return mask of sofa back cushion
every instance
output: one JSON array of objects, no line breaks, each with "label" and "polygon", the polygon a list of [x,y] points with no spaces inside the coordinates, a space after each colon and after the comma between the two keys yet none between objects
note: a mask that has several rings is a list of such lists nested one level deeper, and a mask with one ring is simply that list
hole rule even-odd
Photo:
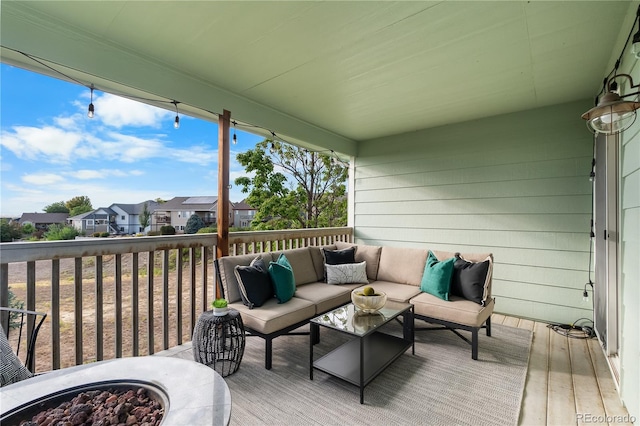
[{"label": "sofa back cushion", "polygon": [[[227,256],[217,259],[218,269],[222,283],[225,298],[230,303],[241,301],[241,294],[238,281],[235,272],[235,267],[239,265],[242,266],[249,266],[251,263],[258,255],[254,254],[247,254],[249,255],[233,256]],[[261,253],[262,258],[265,265],[269,265],[272,260],[272,253]]]},{"label": "sofa back cushion", "polygon": [[294,274],[296,286],[319,281],[318,280],[317,275],[313,260],[312,259],[310,247],[305,247],[303,248],[293,249],[282,251],[272,253],[274,261],[277,260],[280,254],[284,253],[292,268]]},{"label": "sofa back cushion", "polygon": [[368,279],[373,280],[378,280],[378,272],[382,247],[380,246],[376,246],[339,242],[335,243],[337,249],[343,249],[354,246],[356,247],[355,260],[358,263],[365,261],[366,263],[366,271]]},{"label": "sofa back cushion", "polygon": [[383,246],[381,250],[380,260],[377,277],[378,280],[419,286],[423,277],[428,251],[424,249]]},{"label": "sofa back cushion", "polygon": [[312,246],[308,247],[311,255],[315,270],[316,274],[316,281],[321,281],[325,280],[324,257],[323,253],[323,249],[332,250],[336,250],[336,245],[327,245],[325,246]]}]

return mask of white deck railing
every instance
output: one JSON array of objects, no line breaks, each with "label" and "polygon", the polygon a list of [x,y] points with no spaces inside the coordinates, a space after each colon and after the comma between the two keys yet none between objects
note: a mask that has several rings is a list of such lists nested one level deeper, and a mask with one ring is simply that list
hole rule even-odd
[{"label": "white deck railing", "polygon": [[[67,241],[1,243],[0,248],[0,306],[8,306],[9,286],[15,285],[14,292],[22,291],[26,309],[46,312],[48,316],[40,332],[36,354],[37,370],[44,371],[104,359],[151,354],[190,339],[198,315],[207,309],[215,294],[214,258],[216,254],[217,237],[214,233],[167,236],[110,238],[91,238]],[[229,233],[230,255],[280,250],[315,245],[324,245],[339,241],[353,241],[352,227],[292,230]],[[10,268],[26,268],[18,282],[10,282]]]}]

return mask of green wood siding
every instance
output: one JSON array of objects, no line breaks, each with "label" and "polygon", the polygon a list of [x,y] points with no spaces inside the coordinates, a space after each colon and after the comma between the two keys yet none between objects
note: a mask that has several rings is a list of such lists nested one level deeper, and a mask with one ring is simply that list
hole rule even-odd
[{"label": "green wood siding", "polygon": [[[621,269],[620,282],[621,319],[620,366],[620,388],[621,396],[630,414],[640,419],[640,333],[638,329],[640,322],[640,120],[637,120],[632,128],[624,132],[622,136],[620,159],[620,212],[621,216],[620,257],[620,265]],[[640,81],[640,64],[629,55],[629,60],[622,63],[628,65],[621,71],[631,74],[636,84]]]},{"label": "green wood siding", "polygon": [[493,252],[495,257],[493,294],[496,298],[496,312],[549,321],[572,322],[582,317],[592,318],[591,303],[582,302],[582,290],[589,277],[589,222],[591,214],[591,185],[588,178],[591,166],[593,139],[579,116],[590,106],[589,100],[543,108],[383,138],[359,143],[354,170],[354,222],[357,241],[364,243],[429,248],[454,251]]}]

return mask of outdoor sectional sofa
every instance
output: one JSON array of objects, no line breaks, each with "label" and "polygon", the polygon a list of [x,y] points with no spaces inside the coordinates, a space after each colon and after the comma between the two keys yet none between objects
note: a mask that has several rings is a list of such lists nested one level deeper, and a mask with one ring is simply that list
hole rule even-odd
[{"label": "outdoor sectional sofa", "polygon": [[[223,257],[216,260],[216,268],[223,296],[228,300],[229,306],[240,312],[246,329],[249,333],[265,339],[265,369],[272,369],[272,340],[284,334],[309,334],[295,331],[314,317],[350,302],[352,290],[367,285],[362,282],[333,285],[326,282],[325,253],[338,253],[355,246],[355,263],[366,262],[366,281],[378,291],[386,292],[388,300],[411,303],[414,307],[414,318],[452,330],[472,346],[472,359],[478,359],[478,331],[485,327],[487,336],[491,335],[490,317],[494,308],[494,300],[491,296],[491,285],[493,258],[491,253],[457,253],[432,250],[431,252],[440,262],[459,255],[456,265],[465,264],[472,270],[483,264],[485,273],[474,285],[478,287],[482,300],[478,300],[478,291],[475,301],[451,294],[448,301],[420,290],[430,251],[425,249],[375,246],[336,242],[334,246],[308,247],[275,252]],[[280,304],[277,298],[271,296],[260,306],[251,308],[245,304],[247,296],[238,282],[239,275],[236,270],[245,269],[255,261],[261,260],[264,267],[276,262],[283,252],[293,271],[295,283],[295,292],[289,301]],[[460,329],[471,332],[471,341],[455,330]]]}]

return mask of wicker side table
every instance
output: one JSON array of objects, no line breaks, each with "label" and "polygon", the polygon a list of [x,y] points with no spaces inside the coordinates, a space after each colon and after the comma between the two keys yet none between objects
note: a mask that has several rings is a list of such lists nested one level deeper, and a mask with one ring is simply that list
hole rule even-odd
[{"label": "wicker side table", "polygon": [[192,348],[194,360],[212,368],[223,377],[227,376],[236,372],[240,366],[245,346],[245,332],[243,323],[240,313],[234,309],[230,309],[226,316],[215,316],[212,311],[203,312],[198,319],[194,329],[192,340]]}]

